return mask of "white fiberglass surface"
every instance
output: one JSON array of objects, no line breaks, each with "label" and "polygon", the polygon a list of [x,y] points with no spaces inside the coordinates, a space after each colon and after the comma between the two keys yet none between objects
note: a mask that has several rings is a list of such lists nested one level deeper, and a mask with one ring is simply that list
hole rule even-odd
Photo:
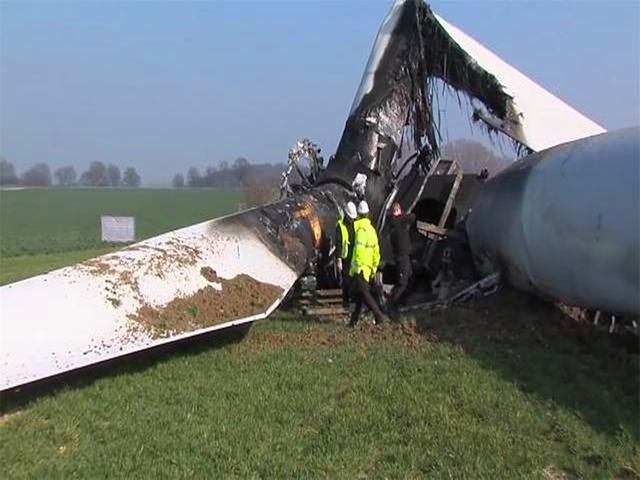
[{"label": "white fiberglass surface", "polygon": [[374,76],[380,61],[387,47],[394,29],[400,16],[404,4],[406,0],[396,0],[394,4],[384,20],[379,30],[371,52],[360,84],[351,107],[350,114],[351,116],[366,94],[370,92],[373,86]]},{"label": "white fiberglass surface", "polygon": [[454,41],[485,70],[494,75],[505,88],[506,93],[512,96],[518,113],[520,114],[525,138],[517,139],[536,152],[562,143],[602,133],[606,130],[549,92],[462,31],[439,16],[435,15],[438,21]]},{"label": "white fiberglass surface", "polygon": [[[297,278],[296,273],[278,258],[248,229],[241,227],[223,228],[210,221],[151,238],[114,253],[8,285],[0,287],[0,390],[9,388],[129,353],[237,323],[263,318],[274,309]],[[271,306],[248,317],[193,331],[157,338],[143,331],[132,331],[131,317],[143,306],[161,307],[178,297],[187,297],[207,286],[222,290],[222,284],[208,281],[201,273],[201,267],[211,267],[220,278],[229,279],[244,273],[258,281],[282,287],[283,293]]]}]

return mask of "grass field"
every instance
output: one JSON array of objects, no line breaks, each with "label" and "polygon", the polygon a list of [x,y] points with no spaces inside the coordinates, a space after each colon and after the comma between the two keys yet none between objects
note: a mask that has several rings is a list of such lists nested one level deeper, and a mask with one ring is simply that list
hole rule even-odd
[{"label": "grass field", "polygon": [[100,214],[129,215],[136,217],[136,235],[138,239],[146,238],[174,229],[234,212],[242,200],[242,192],[205,189],[105,189],[73,188],[67,189],[50,188],[46,189],[0,190],[0,285],[90,258],[117,248],[103,243],[100,239]]},{"label": "grass field", "polygon": [[[224,343],[215,335],[156,354],[133,358],[93,372],[72,376],[45,388],[0,398],[4,416],[0,417],[0,478],[439,478],[640,479],[640,366],[637,357],[610,345],[608,337],[567,320],[555,310],[509,289],[471,306],[404,318],[402,327],[360,327],[353,331],[338,323],[322,323],[287,312],[278,312],[272,320],[257,323],[244,338]],[[77,236],[58,235],[67,251],[43,255],[39,249],[60,232],[55,223],[43,223],[49,231],[21,225],[13,212],[10,224],[34,240],[27,255],[7,259],[23,263],[1,263],[3,277],[45,271],[55,264],[71,263],[104,251],[98,244],[79,250],[71,250]],[[229,196],[215,204],[216,192],[184,192],[189,199],[170,215],[174,225],[167,225],[166,199],[151,191],[157,202],[138,211],[149,218],[149,234],[215,215],[213,208],[236,209]],[[103,204],[86,192],[81,200],[96,213]],[[74,218],[92,218],[93,213],[65,217],[70,231],[87,231],[74,227]],[[20,234],[2,229],[0,236],[20,244]],[[187,202],[202,206],[201,218],[194,219]],[[37,191],[36,198],[54,198],[58,192]],[[2,214],[9,211],[2,192]]]},{"label": "grass field", "polygon": [[100,239],[100,214],[136,216],[136,237],[143,239],[173,229],[220,216],[237,210],[238,203],[242,201],[242,193],[235,191],[221,191],[210,189],[138,189],[45,188],[4,191],[0,189],[0,256],[7,257],[22,255],[64,252],[104,247]]},{"label": "grass field", "polygon": [[113,251],[117,247],[106,247],[102,248],[65,252],[45,254],[24,255],[13,257],[0,257],[0,286],[9,283],[54,270],[68,265],[72,265],[97,256]]},{"label": "grass field", "polygon": [[341,325],[304,321],[292,314],[278,314],[274,320],[257,324],[241,342],[217,345],[213,339],[178,349],[159,358],[130,362],[95,376],[78,379],[59,389],[26,402],[6,416],[0,430],[1,478],[369,478],[637,478],[640,471],[637,359],[608,348],[602,339],[584,337],[578,329],[549,321],[535,324],[533,317],[517,314],[524,297],[507,291],[499,298],[477,306],[478,310],[455,309],[444,314],[415,317],[406,327],[360,328],[352,332]]}]

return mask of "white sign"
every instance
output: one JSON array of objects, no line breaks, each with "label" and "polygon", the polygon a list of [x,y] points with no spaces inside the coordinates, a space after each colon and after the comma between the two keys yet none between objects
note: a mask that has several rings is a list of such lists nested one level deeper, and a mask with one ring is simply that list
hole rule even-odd
[{"label": "white sign", "polygon": [[135,217],[107,216],[101,216],[101,240],[107,242],[119,242],[123,243],[132,242],[135,240]]}]

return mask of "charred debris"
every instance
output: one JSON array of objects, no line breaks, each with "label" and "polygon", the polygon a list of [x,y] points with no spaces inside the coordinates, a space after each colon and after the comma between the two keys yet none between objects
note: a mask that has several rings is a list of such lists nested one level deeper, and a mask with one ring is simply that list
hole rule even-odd
[{"label": "charred debris", "polygon": [[[418,284],[411,302],[422,305],[434,300],[445,301],[481,281],[474,268],[464,229],[464,221],[487,175],[467,174],[452,160],[440,156],[440,118],[434,113],[441,87],[447,88],[456,93],[458,100],[481,105],[473,107],[475,120],[492,119],[492,124],[483,123],[489,132],[496,132],[495,125],[504,131],[519,132],[520,124],[510,97],[495,77],[479,67],[449,36],[436,19],[429,6],[420,1],[396,2],[381,27],[336,152],[325,164],[319,146],[307,139],[301,140],[290,151],[280,190],[283,201],[260,209],[255,221],[269,242],[303,277],[302,284],[323,289],[334,288],[338,283],[333,257],[333,233],[339,210],[350,199],[366,198],[379,231],[383,257],[385,281],[392,283],[394,268],[385,218],[394,200],[416,214],[418,227],[412,236],[412,261]],[[527,146],[514,140],[520,152],[527,153]],[[483,281],[495,288],[498,282],[495,278]]]},{"label": "charred debris", "polygon": [[333,234],[339,210],[348,200],[367,199],[372,217],[378,228],[383,258],[385,283],[393,283],[395,267],[391,253],[386,217],[393,202],[398,201],[405,211],[412,211],[417,216],[417,228],[412,234],[413,290],[404,309],[437,309],[495,292],[501,281],[499,273],[481,277],[475,267],[465,227],[466,219],[490,172],[467,173],[452,159],[443,158],[440,152],[442,119],[435,112],[443,89],[454,93],[459,103],[466,102],[473,114],[471,119],[492,136],[512,141],[518,156],[532,154],[524,135],[522,120],[512,98],[494,75],[481,68],[447,33],[428,5],[419,0],[408,0],[395,3],[378,34],[336,152],[326,164],[319,146],[307,139],[301,140],[290,150],[287,168],[282,177],[280,202],[257,209],[250,223],[258,229],[264,241],[301,276],[294,295],[304,295],[303,310],[320,314],[342,312],[336,289],[339,281],[333,258]]}]

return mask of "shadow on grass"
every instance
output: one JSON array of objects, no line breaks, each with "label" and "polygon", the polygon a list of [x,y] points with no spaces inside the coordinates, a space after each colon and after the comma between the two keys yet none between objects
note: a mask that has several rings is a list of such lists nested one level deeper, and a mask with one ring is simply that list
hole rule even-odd
[{"label": "shadow on grass", "polygon": [[209,332],[192,338],[187,338],[171,343],[154,347],[140,352],[133,353],[68,372],[7,391],[0,394],[0,414],[8,414],[25,407],[33,401],[45,395],[54,395],[61,390],[69,388],[83,388],[92,384],[97,380],[123,374],[140,372],[160,362],[166,361],[178,355],[196,355],[204,351],[214,348],[221,348],[241,340],[245,337],[251,328],[252,324],[248,323],[222,330]]},{"label": "shadow on grass", "polygon": [[495,295],[478,301],[464,308],[458,307],[439,313],[415,315],[418,333],[461,347],[484,367],[494,370],[507,380],[516,384],[522,391],[536,395],[547,403],[570,409],[599,431],[613,436],[627,433],[636,439],[640,439],[640,364],[638,355],[630,354],[618,345],[614,345],[608,334],[577,322],[565,316],[554,306],[508,288]]}]

